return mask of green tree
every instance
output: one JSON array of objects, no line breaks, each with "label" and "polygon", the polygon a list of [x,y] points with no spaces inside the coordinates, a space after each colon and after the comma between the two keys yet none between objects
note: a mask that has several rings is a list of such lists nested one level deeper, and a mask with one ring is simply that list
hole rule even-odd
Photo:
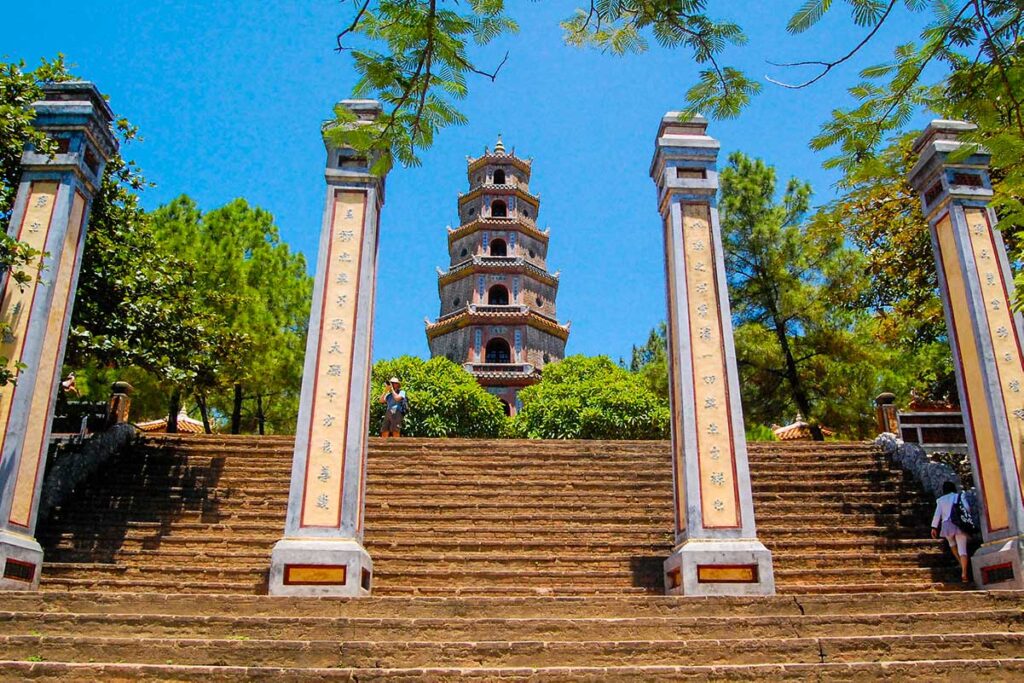
[{"label": "green tree", "polygon": [[193,306],[208,311],[224,320],[224,328],[237,342],[220,346],[204,374],[197,376],[192,388],[204,420],[211,411],[227,416],[231,433],[239,433],[246,427],[263,434],[267,429],[283,433],[295,428],[312,285],[303,256],[290,251],[280,239],[272,214],[238,199],[221,208],[203,214],[192,200],[184,195],[152,213],[152,220],[157,241],[168,251],[183,254],[194,263],[197,282]]},{"label": "green tree", "polygon": [[[187,381],[203,369],[197,361],[225,341],[217,336],[223,321],[193,310],[189,303],[195,285],[191,264],[157,248],[136,194],[147,185],[138,168],[117,154],[107,163],[99,190],[94,198],[72,319],[66,362],[70,366],[86,370],[139,368],[169,382]],[[54,142],[33,127],[32,103],[42,98],[42,86],[48,83],[75,80],[60,55],[55,60],[43,60],[39,67],[29,72],[23,62],[0,64],[0,196],[0,226],[7,241],[0,244],[0,268],[12,270],[16,281],[25,282],[29,276],[22,268],[36,257],[5,235],[19,180],[21,154],[28,145],[45,152],[55,151]],[[114,123],[123,147],[136,139],[137,130],[122,118]],[[96,398],[106,398],[110,385],[105,381]],[[83,387],[91,382],[83,376]],[[9,378],[2,374],[0,383]]]},{"label": "green tree", "polygon": [[402,434],[409,436],[432,437],[496,437],[502,435],[507,420],[501,402],[478,384],[474,377],[460,366],[443,357],[436,357],[426,361],[417,357],[404,356],[394,359],[377,361],[373,366],[371,383],[369,432],[377,435],[386,407],[379,402],[390,377],[398,377],[408,397],[410,408],[404,420]]},{"label": "green tree", "polygon": [[[803,223],[809,208],[810,186],[793,178],[787,183],[781,202],[775,203],[776,179],[774,168],[735,152],[721,175],[722,236],[737,340],[737,358],[744,380],[759,390],[744,396],[749,421],[765,423],[785,417],[789,405],[812,421],[828,420],[832,427],[846,428],[871,407],[869,399],[859,398],[853,406],[848,399],[852,388],[846,381],[853,375],[864,376],[877,360],[871,352],[873,340],[864,337],[867,316],[855,306],[857,293],[864,289],[862,256],[844,246],[842,234]],[[860,381],[858,386],[876,387],[876,382]]]},{"label": "green tree", "polygon": [[665,322],[661,322],[656,328],[652,329],[645,344],[641,347],[633,346],[630,367],[631,372],[638,373],[642,376],[647,385],[655,395],[669,396],[667,341],[667,327]]},{"label": "green tree", "polygon": [[605,356],[590,357],[575,355],[545,366],[541,381],[522,390],[518,395],[524,406],[514,419],[515,434],[531,438],[562,439],[665,439],[669,433],[669,413],[667,393],[659,395],[651,391],[644,378],[621,367]]}]

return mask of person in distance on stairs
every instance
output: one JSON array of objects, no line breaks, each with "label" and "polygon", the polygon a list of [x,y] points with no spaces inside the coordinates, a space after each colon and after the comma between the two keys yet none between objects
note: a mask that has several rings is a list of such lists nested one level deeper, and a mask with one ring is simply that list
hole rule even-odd
[{"label": "person in distance on stairs", "polygon": [[959,562],[961,569],[961,582],[965,584],[969,583],[968,568],[968,561],[969,557],[967,551],[968,533],[957,525],[953,519],[954,510],[961,499],[963,506],[967,506],[967,501],[958,494],[954,483],[948,481],[943,484],[943,495],[937,499],[936,506],[931,525],[931,538],[936,539],[941,535],[947,542],[954,556]]},{"label": "person in distance on stairs", "polygon": [[401,389],[401,383],[397,377],[392,377],[389,381],[387,388],[380,397],[379,402],[387,406],[381,427],[381,438],[400,437],[402,422],[408,410],[408,401],[405,391]]}]

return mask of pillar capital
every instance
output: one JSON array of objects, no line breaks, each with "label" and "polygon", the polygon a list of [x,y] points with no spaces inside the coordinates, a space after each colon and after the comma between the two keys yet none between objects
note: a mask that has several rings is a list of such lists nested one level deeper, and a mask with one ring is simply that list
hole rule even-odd
[{"label": "pillar capital", "polygon": [[40,153],[33,148],[26,149],[22,157],[23,174],[36,179],[64,172],[71,172],[91,194],[99,187],[106,161],[117,153],[119,144],[111,129],[113,114],[105,99],[92,82],[74,81],[43,85],[43,98],[31,104],[35,112],[34,126],[57,142],[57,152],[53,155]]},{"label": "pillar capital", "polygon": [[374,175],[370,170],[376,159],[345,144],[339,140],[346,132],[370,126],[377,122],[383,111],[381,104],[377,100],[365,99],[347,99],[336,103],[336,109],[343,109],[355,116],[355,120],[343,123],[334,120],[325,122],[322,127],[323,137],[327,155],[325,178],[328,186],[373,187],[376,191],[381,205],[383,201],[385,176]]},{"label": "pillar capital", "polygon": [[991,179],[988,171],[991,153],[974,143],[962,141],[961,136],[977,129],[976,125],[963,121],[933,120],[914,143],[913,150],[918,156],[918,160],[908,175],[908,181],[921,195],[923,213],[930,218],[936,216],[954,199],[969,203],[986,204],[992,197]]},{"label": "pillar capital", "polygon": [[708,121],[700,115],[684,120],[679,112],[668,112],[661,120],[655,142],[655,151],[650,168],[650,174],[658,189],[659,209],[664,216],[671,196],[683,200],[704,201],[716,206],[718,185],[717,160],[720,148],[720,142],[706,133]]}]

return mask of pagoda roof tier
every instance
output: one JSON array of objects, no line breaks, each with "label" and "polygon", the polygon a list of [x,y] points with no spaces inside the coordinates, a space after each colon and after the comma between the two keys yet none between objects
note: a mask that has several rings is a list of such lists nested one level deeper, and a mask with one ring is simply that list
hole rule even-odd
[{"label": "pagoda roof tier", "polygon": [[477,218],[455,229],[448,227],[448,240],[450,244],[459,239],[482,229],[517,230],[547,244],[549,237],[549,230],[540,231],[535,225],[518,218],[488,217],[486,218]]},{"label": "pagoda roof tier", "polygon": [[559,280],[559,274],[549,272],[521,257],[481,256],[475,255],[444,271],[438,270],[438,282],[439,286],[447,284],[478,273],[506,272],[526,274],[541,282],[557,288]]},{"label": "pagoda roof tier", "polygon": [[486,184],[475,187],[466,193],[458,193],[458,199],[460,205],[466,202],[477,198],[484,194],[496,196],[510,196],[514,195],[518,198],[532,205],[535,210],[539,211],[540,201],[540,195],[535,195],[517,186],[506,184],[498,185],[490,184]]},{"label": "pagoda roof tier", "polygon": [[508,385],[515,386],[525,386],[535,383],[540,379],[541,371],[531,364],[513,363],[464,363],[462,367],[473,375],[481,385],[488,386]]},{"label": "pagoda roof tier", "polygon": [[515,155],[514,149],[510,153],[506,151],[500,135],[499,136],[493,151],[485,147],[485,151],[483,156],[475,158],[467,156],[468,169],[468,173],[471,174],[480,168],[490,163],[509,163],[517,167],[529,176],[532,165],[532,159],[522,159]]},{"label": "pagoda roof tier", "polygon": [[426,320],[426,332],[429,339],[472,325],[525,324],[553,335],[564,341],[569,337],[570,325],[560,325],[557,320],[548,317],[526,305],[475,305],[471,304],[433,322]]}]

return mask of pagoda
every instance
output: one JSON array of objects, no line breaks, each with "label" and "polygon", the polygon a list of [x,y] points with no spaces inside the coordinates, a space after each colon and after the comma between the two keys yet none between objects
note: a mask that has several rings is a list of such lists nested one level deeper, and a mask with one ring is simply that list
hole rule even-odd
[{"label": "pagoda", "polygon": [[426,332],[432,357],[443,356],[463,365],[488,391],[501,399],[509,415],[519,410],[518,390],[539,380],[543,365],[563,358],[570,325],[557,322],[555,305],[558,287],[558,273],[549,273],[546,262],[550,231],[537,228],[540,197],[529,192],[531,162],[506,151],[500,135],[493,151],[486,149],[480,158],[467,157],[468,192],[458,194],[459,228],[448,227],[449,269],[438,269],[438,288],[441,301],[439,319],[426,322]]}]

